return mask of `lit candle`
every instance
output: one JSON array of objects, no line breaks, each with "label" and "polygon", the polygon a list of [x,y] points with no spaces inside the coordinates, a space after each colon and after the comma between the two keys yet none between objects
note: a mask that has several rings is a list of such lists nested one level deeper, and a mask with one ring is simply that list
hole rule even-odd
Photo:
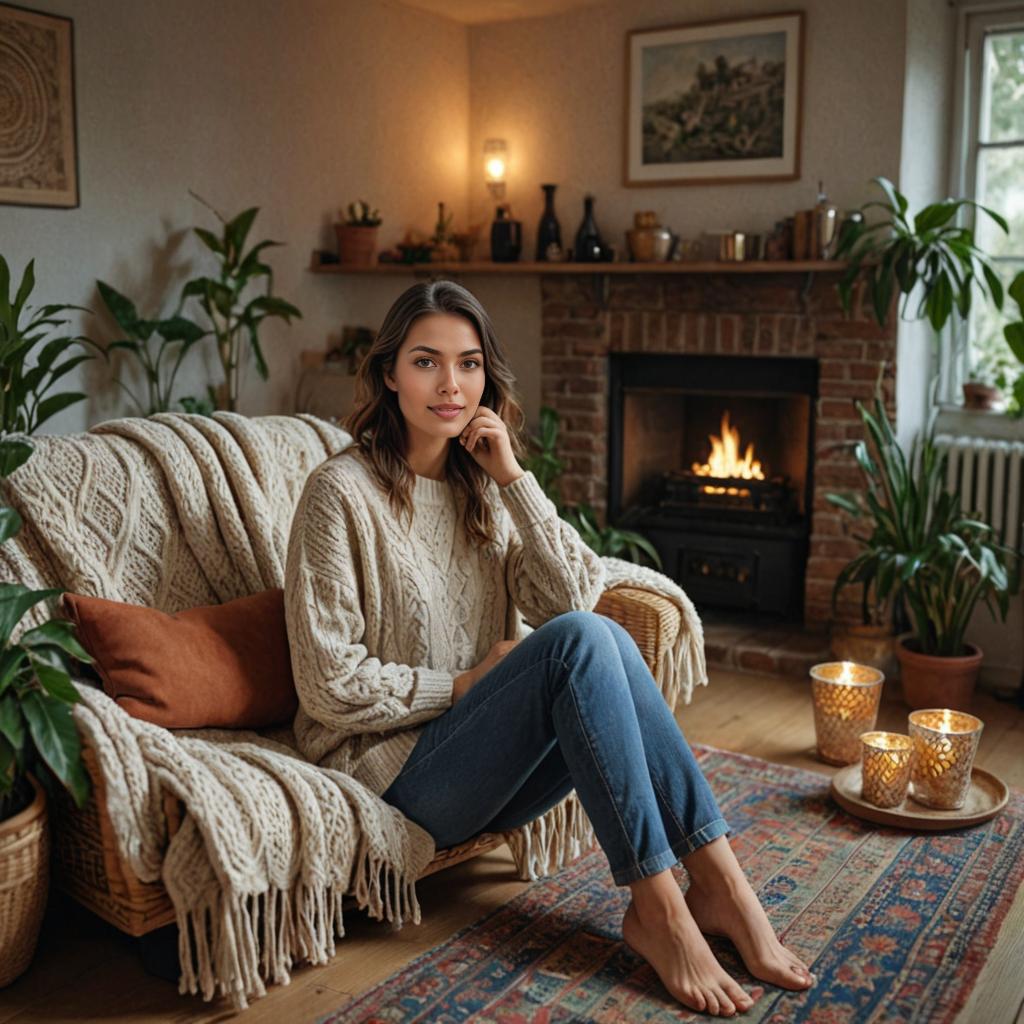
[{"label": "lit candle", "polygon": [[878,669],[853,662],[831,662],[817,665],[810,670],[818,756],[825,762],[838,765],[853,764],[861,758],[860,734],[874,729],[885,675]]},{"label": "lit candle", "polygon": [[914,749],[913,740],[907,735],[882,731],[872,731],[861,734],[862,752],[862,798],[879,807],[887,808],[896,807],[903,803],[906,797],[911,773]]},{"label": "lit candle", "polygon": [[941,809],[959,809],[965,804],[970,785],[972,769],[983,725],[980,719],[969,713],[948,709],[923,709],[910,712],[908,719],[910,735],[914,743],[915,753],[911,779],[913,799],[926,806]]}]

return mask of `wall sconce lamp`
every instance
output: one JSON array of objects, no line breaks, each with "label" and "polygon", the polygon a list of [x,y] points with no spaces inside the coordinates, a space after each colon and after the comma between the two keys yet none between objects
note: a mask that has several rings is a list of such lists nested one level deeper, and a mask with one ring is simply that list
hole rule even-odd
[{"label": "wall sconce lamp", "polygon": [[484,149],[484,159],[485,181],[493,198],[499,200],[505,198],[508,160],[508,148],[505,139],[491,139],[485,140]]}]

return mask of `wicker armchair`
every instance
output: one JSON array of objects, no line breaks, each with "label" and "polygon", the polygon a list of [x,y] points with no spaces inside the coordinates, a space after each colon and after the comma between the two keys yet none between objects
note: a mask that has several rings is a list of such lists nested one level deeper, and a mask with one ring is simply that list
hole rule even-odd
[{"label": "wicker armchair", "polygon": [[[328,453],[342,449],[352,439],[338,426],[313,416],[241,417],[228,413],[195,421],[203,430],[188,428],[187,456],[177,435],[195,418],[169,413],[159,418],[163,433],[142,418],[111,421],[79,434],[35,437],[36,454],[13,475],[0,479],[0,502],[18,508],[24,523],[22,530],[0,548],[0,579],[39,589],[50,586],[93,594],[100,576],[108,582],[106,596],[171,612],[227,599],[215,589],[196,556],[179,516],[182,501],[191,525],[204,513],[239,530],[258,531],[259,550],[274,548],[287,533],[297,499],[310,472]],[[84,809],[76,809],[68,797],[59,795],[49,817],[53,826],[54,884],[119,929],[133,936],[150,936],[175,919],[164,885],[142,882],[120,858],[96,754],[86,746],[83,755],[94,789]],[[604,594],[596,609],[621,623],[632,634],[655,675],[683,625],[676,604],[649,591],[621,586]],[[502,844],[503,835],[481,835],[459,846],[439,851],[424,875]],[[184,495],[170,485],[163,447],[154,449],[154,437],[173,442],[175,483],[186,479],[197,492]],[[164,803],[169,836],[179,827],[185,810],[170,796]],[[239,551],[225,540],[218,566],[233,567]]]},{"label": "wicker armchair", "polygon": [[[93,783],[92,796],[81,811],[66,796],[60,797],[51,817],[54,837],[54,884],[120,930],[134,936],[143,936],[175,921],[174,911],[166,890],[160,882],[141,882],[119,855],[113,829],[106,807],[104,784],[94,752],[87,745],[82,754]],[[657,659],[669,651],[681,625],[679,610],[667,599],[644,590],[622,587],[604,593],[595,610],[619,622],[631,633],[652,672],[657,670]],[[501,834],[484,833],[456,846],[438,851],[419,877],[423,877],[499,846],[505,841]],[[164,805],[168,821],[168,835],[174,834],[185,812],[177,799],[167,796]]]}]

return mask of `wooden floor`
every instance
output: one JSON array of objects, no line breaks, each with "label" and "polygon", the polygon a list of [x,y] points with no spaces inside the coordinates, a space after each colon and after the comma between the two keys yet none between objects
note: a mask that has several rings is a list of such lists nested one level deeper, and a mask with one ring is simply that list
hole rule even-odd
[{"label": "wooden floor", "polygon": [[[229,1007],[178,995],[174,985],[144,973],[133,941],[56,894],[52,895],[36,958],[28,973],[0,994],[0,1023],[117,1021],[125,1023],[226,1020],[234,1016]],[[431,876],[418,885],[424,923],[391,934],[386,925],[353,913],[346,915],[347,934],[331,964],[296,970],[290,985],[277,987],[240,1016],[246,1024],[284,1021],[301,1024],[334,1009],[454,933],[508,901],[526,886],[516,880],[507,847]],[[814,729],[807,681],[717,672],[708,687],[698,687],[691,704],[680,708],[679,720],[689,740],[831,775],[837,770],[818,761],[814,754]],[[985,723],[976,763],[1004,779],[1013,788],[1024,790],[1024,711],[981,693],[974,710]],[[877,728],[905,732],[907,710],[887,683]]]}]

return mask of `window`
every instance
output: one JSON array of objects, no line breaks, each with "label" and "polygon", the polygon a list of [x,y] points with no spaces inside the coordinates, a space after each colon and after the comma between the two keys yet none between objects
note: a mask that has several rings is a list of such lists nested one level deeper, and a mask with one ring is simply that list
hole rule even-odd
[{"label": "window", "polygon": [[[1024,4],[1002,9],[966,14],[964,25],[964,92],[962,109],[963,143],[959,173],[961,188],[957,191],[1002,214],[1010,225],[1008,236],[983,213],[974,216],[975,243],[991,257],[1004,288],[1024,266]],[[967,327],[966,367],[976,377],[997,383],[1001,370],[1012,381],[1021,369],[1002,337],[1002,327],[1016,307],[1010,302],[1001,314],[991,303],[979,302],[977,292]]]}]

